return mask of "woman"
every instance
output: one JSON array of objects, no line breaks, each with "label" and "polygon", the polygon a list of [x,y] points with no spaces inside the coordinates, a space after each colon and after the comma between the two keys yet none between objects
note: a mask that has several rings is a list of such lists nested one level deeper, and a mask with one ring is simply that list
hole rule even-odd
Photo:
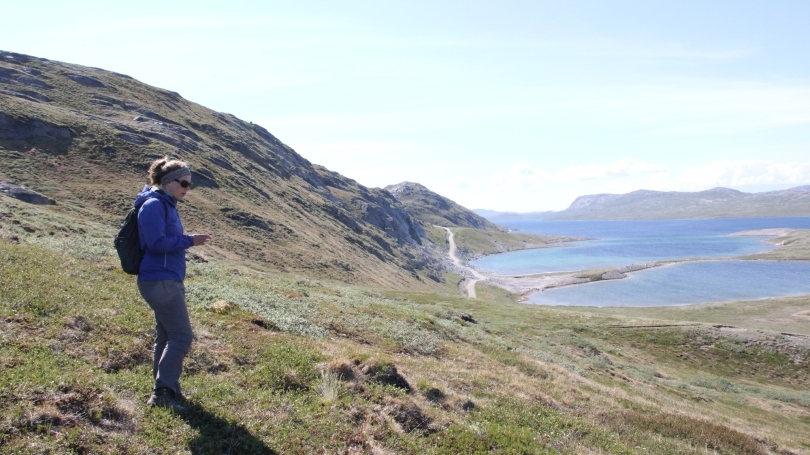
[{"label": "woman", "polygon": [[185,250],[193,246],[204,245],[212,239],[211,235],[201,234],[184,235],[184,229],[177,210],[177,202],[183,200],[191,185],[191,173],[185,162],[164,158],[152,162],[148,172],[151,188],[145,187],[135,200],[135,207],[141,206],[138,213],[138,224],[141,247],[145,252],[138,273],[138,287],[142,296],[154,312],[156,323],[156,340],[154,346],[153,361],[154,391],[147,404],[151,406],[168,407],[182,413],[187,409],[176,402],[182,396],[179,382],[183,360],[192,343],[193,335],[185,300],[184,280],[186,271]]}]

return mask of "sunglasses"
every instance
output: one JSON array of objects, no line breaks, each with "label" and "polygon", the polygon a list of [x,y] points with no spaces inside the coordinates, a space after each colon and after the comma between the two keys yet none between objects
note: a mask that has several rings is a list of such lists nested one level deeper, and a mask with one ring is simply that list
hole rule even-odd
[{"label": "sunglasses", "polygon": [[183,180],[177,179],[174,180],[174,181],[179,183],[182,188],[188,188],[192,186],[191,182]]}]

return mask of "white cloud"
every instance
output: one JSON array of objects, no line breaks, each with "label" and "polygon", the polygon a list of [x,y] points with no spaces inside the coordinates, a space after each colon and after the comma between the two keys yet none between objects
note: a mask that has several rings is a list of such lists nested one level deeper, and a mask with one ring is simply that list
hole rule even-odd
[{"label": "white cloud", "polygon": [[[575,122],[583,127],[594,127],[623,132],[642,138],[660,138],[738,134],[744,134],[810,124],[810,86],[804,80],[788,81],[778,84],[738,80],[702,78],[670,80],[661,77],[657,83],[635,83],[631,85],[605,83],[586,88],[576,87],[556,87],[554,92],[536,92],[530,102],[534,101],[535,113],[545,121],[560,124]],[[543,116],[544,112],[554,114]]]},{"label": "white cloud", "polygon": [[747,160],[743,161],[722,161],[714,162],[702,167],[688,169],[680,175],[661,185],[671,190],[688,191],[697,191],[720,186],[727,187],[739,187],[763,185],[793,184],[798,185],[810,183],[810,162],[778,162],[771,160]]},{"label": "white cloud", "polygon": [[497,187],[518,188],[533,188],[541,186],[548,181],[551,176],[549,173],[539,168],[533,168],[529,165],[525,163],[517,163],[509,170],[505,172],[498,172],[490,176],[488,180],[489,185]]},{"label": "white cloud", "polygon": [[442,189],[470,206],[520,212],[546,210],[563,210],[578,196],[603,193],[622,194],[641,189],[664,191],[700,191],[716,187],[738,188],[744,191],[761,191],[810,184],[810,162],[762,160],[716,161],[703,166],[688,168],[682,171],[666,170],[662,166],[626,158],[612,163],[572,167],[553,173],[522,163],[516,164],[509,170],[492,174],[488,179],[465,181],[463,186],[459,180],[454,188],[448,187]]},{"label": "white cloud", "polygon": [[564,169],[553,177],[555,181],[584,180],[607,178],[618,178],[643,173],[654,173],[666,171],[664,167],[656,164],[642,162],[628,158],[623,158],[615,162],[606,164],[594,164],[586,166],[575,166]]}]

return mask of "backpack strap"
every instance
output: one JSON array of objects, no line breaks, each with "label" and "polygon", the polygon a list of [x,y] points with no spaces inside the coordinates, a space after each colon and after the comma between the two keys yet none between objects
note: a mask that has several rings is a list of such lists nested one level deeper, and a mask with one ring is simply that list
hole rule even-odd
[{"label": "backpack strap", "polygon": [[161,198],[155,197],[149,197],[139,204],[135,206],[136,216],[136,222],[141,208],[144,204],[150,200],[155,199],[159,200],[164,209],[164,220],[166,220],[168,216],[168,208],[166,204]]}]

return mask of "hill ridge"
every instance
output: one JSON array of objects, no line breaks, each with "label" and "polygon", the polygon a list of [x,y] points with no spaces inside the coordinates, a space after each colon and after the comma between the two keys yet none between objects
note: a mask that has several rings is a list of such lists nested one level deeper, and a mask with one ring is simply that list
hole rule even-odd
[{"label": "hill ridge", "polygon": [[211,231],[217,240],[207,251],[213,257],[234,255],[274,271],[310,273],[347,282],[368,282],[389,287],[430,289],[441,276],[441,259],[433,253],[431,243],[401,203],[380,191],[369,189],[310,162],[263,127],[230,114],[217,112],[183,98],[176,92],[150,86],[131,77],[108,71],[0,50],[0,178],[23,185],[58,202],[55,209],[67,212],[80,208],[112,230],[144,184],[147,165],[164,154],[190,162],[196,188],[182,208],[188,230]]},{"label": "hill ridge", "polygon": [[408,181],[386,186],[384,189],[393,195],[408,210],[420,221],[429,226],[436,225],[451,227],[465,227],[493,231],[499,231],[503,229],[485,218],[447,198],[430,190],[422,184]]},{"label": "hill ridge", "polygon": [[696,192],[658,191],[643,189],[621,194],[603,193],[579,196],[565,210],[559,211],[520,213],[480,210],[490,221],[501,221],[515,219],[573,220],[646,219],[709,218],[759,217],[768,216],[810,216],[810,184],[786,189],[757,193],[748,193],[724,187],[718,187]]}]

